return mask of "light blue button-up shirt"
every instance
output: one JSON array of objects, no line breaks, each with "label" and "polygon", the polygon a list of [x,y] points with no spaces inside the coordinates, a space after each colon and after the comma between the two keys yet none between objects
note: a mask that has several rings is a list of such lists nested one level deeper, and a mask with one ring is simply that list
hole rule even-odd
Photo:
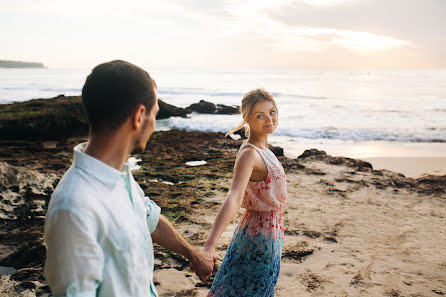
[{"label": "light blue button-up shirt", "polygon": [[45,276],[54,296],[74,296],[79,297],[102,296],[106,297],[121,296],[158,296],[153,281],[154,258],[152,240],[150,235],[156,228],[160,214],[160,208],[146,196],[134,179],[127,161],[121,172],[84,153],[85,142],[74,147],[74,163],[62,178],[52,195],[46,216],[45,227],[45,239],[47,247],[47,256],[45,264]]}]

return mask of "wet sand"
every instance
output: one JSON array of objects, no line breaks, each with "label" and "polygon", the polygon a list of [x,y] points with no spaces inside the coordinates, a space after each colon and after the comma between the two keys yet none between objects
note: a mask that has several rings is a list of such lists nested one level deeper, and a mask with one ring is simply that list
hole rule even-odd
[{"label": "wet sand", "polygon": [[416,178],[420,177],[424,174],[441,175],[446,175],[446,157],[376,157],[374,158],[362,158],[362,160],[366,161],[371,163],[376,170],[385,169],[401,173],[409,177]]}]

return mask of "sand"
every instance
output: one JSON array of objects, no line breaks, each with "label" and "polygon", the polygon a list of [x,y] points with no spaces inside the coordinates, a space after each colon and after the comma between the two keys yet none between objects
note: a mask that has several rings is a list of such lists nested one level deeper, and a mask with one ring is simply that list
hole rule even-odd
[{"label": "sand", "polygon": [[441,175],[446,175],[446,157],[375,157],[373,158],[360,158],[363,160],[371,163],[374,169],[380,170],[381,169],[385,169],[401,173],[408,177],[417,178],[424,174]]},{"label": "sand", "polygon": [[417,178],[424,174],[446,175],[446,143],[415,143],[393,142],[368,141],[350,142],[340,142],[333,140],[326,143],[319,143],[306,140],[301,143],[294,142],[287,138],[282,138],[278,137],[274,143],[284,148],[286,157],[294,158],[300,155],[308,148],[313,148],[324,151],[333,156],[342,156],[364,160],[371,163],[374,169],[385,169],[401,173],[409,177]]}]

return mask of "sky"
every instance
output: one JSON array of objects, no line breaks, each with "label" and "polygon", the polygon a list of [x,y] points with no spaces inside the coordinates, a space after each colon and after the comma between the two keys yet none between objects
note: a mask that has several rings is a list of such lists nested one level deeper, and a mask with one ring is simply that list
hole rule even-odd
[{"label": "sky", "polygon": [[48,67],[90,67],[109,60],[123,59],[145,67],[238,68],[446,68],[446,0],[213,0],[180,0],[158,1],[129,0],[125,1],[107,0],[78,0],[74,1],[56,0],[0,0],[0,59],[42,62]]}]

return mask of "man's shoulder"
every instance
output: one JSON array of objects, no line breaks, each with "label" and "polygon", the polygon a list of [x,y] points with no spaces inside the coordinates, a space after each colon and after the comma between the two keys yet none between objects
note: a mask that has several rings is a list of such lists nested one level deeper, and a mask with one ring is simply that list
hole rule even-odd
[{"label": "man's shoulder", "polygon": [[88,176],[85,175],[82,170],[72,165],[60,180],[50,199],[49,211],[57,209],[64,209],[74,211],[79,210],[77,211],[87,210],[90,208],[96,208],[96,199],[94,199],[96,190],[91,181],[88,180]]}]

